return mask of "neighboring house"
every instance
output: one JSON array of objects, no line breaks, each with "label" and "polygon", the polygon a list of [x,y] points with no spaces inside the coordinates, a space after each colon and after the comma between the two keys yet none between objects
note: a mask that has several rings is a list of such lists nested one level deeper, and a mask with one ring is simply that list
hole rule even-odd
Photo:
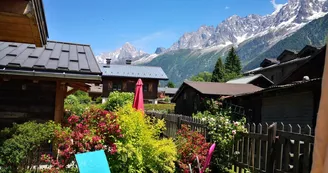
[{"label": "neighboring house", "polygon": [[255,74],[257,75],[250,74],[250,75],[228,81],[225,83],[240,84],[252,84],[259,87],[264,88],[266,88],[273,85],[274,83],[266,77],[261,74]]},{"label": "neighboring house", "polygon": [[268,58],[264,59],[260,65],[260,67],[246,72],[243,74],[246,76],[252,74],[261,74],[263,75],[270,80],[276,85],[280,83],[288,76],[299,67],[307,61],[309,60],[312,55],[316,54],[319,50],[318,48],[307,45],[300,51],[298,53],[288,50],[283,51],[277,58],[278,59],[272,59]]},{"label": "neighboring house", "polygon": [[95,101],[97,98],[102,96],[102,91],[103,89],[102,84],[97,85],[95,84],[87,84],[91,86],[90,87],[88,93],[89,95],[92,99],[93,100]]},{"label": "neighboring house", "polygon": [[[78,90],[86,91],[89,89],[87,83],[101,83],[101,71],[98,65],[91,49],[89,45],[78,44],[50,41],[49,40],[46,46],[39,48],[32,44],[27,44],[7,42],[0,42],[0,108],[0,129],[9,126],[14,122],[21,123],[31,120],[42,122],[49,120],[53,120],[58,123],[61,123],[64,113],[64,98]],[[73,88],[69,91],[67,87]]]},{"label": "neighboring house", "polygon": [[207,98],[212,98],[216,99],[222,96],[230,96],[244,93],[248,93],[262,90],[262,88],[256,86],[251,84],[237,84],[223,83],[201,82],[197,82],[185,81],[181,86],[173,98],[172,102],[176,103],[175,112],[177,114],[181,114],[189,116],[192,116],[193,113],[197,113],[199,111],[203,111],[204,108],[201,104],[202,99]]},{"label": "neighboring house", "polygon": [[131,65],[131,60],[127,60],[127,63],[124,65],[118,65],[110,64],[110,60],[108,59],[106,64],[101,64],[101,69],[103,73],[102,75],[103,91],[102,93],[103,101],[108,98],[109,94],[113,91],[126,92],[135,92],[135,86],[138,79],[142,79],[143,85],[143,92],[145,102],[157,103],[158,86],[160,80],[168,80],[168,78],[164,72],[161,67],[145,66],[139,66]]},{"label": "neighboring house", "polygon": [[265,123],[282,122],[286,124],[292,124],[293,126],[298,124],[303,127],[307,125],[314,127],[315,125],[316,117],[320,100],[321,88],[321,79],[314,79],[301,81],[290,84],[281,85],[273,86],[257,92],[245,94],[238,95],[227,99],[237,104],[243,106],[246,111],[246,115],[248,122],[253,123]]},{"label": "neighboring house", "polygon": [[158,88],[158,98],[163,98],[167,97],[171,98],[175,95],[178,90],[178,88],[170,88],[167,87],[163,88]]},{"label": "neighboring house", "polygon": [[0,41],[16,42],[34,44],[39,48],[47,43],[48,33],[47,27],[42,0],[0,0]]},{"label": "neighboring house", "polygon": [[246,111],[246,115],[250,123],[254,123],[267,122],[269,123],[274,122],[282,122],[288,124],[299,124],[304,127],[307,123],[314,128],[316,123],[316,117],[317,115],[321,92],[321,80],[324,68],[326,47],[324,46],[309,57],[306,62],[305,62],[287,76],[281,80],[280,85],[272,86],[263,90],[258,92],[239,95],[237,95],[227,99],[234,103],[243,107]]}]

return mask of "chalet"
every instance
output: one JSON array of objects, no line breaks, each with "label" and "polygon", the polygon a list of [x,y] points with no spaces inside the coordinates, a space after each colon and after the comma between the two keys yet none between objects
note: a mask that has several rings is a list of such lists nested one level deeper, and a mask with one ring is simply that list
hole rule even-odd
[{"label": "chalet", "polygon": [[0,41],[27,43],[36,45],[37,47],[41,47],[47,44],[48,32],[47,27],[42,0],[0,0]]},{"label": "chalet", "polygon": [[[98,65],[91,49],[89,45],[77,44],[52,41],[48,41],[46,45],[42,47],[37,47],[33,44],[6,42],[0,42],[0,124],[0,128],[10,126],[13,122],[20,123],[32,120],[39,122],[43,122],[49,120],[53,120],[58,123],[61,123],[64,113],[64,98],[78,90],[88,91],[88,86],[86,83],[101,83],[101,71]],[[73,88],[68,91],[67,87]]]},{"label": "chalet", "polygon": [[89,95],[92,99],[93,100],[95,101],[97,98],[102,96],[102,91],[103,89],[102,84],[88,84],[90,87],[88,93]]},{"label": "chalet", "polygon": [[311,56],[312,55],[319,51],[319,49],[318,48],[307,45],[302,50],[297,53],[293,51],[287,50],[284,51],[275,59],[268,58],[264,59],[260,65],[260,67],[246,72],[243,74],[246,76],[252,74],[261,74],[272,81],[275,85],[280,83],[288,76],[294,71],[300,67],[303,64],[308,61]]},{"label": "chalet", "polygon": [[274,83],[269,79],[263,75],[261,74],[255,74],[257,75],[250,74],[250,75],[228,81],[225,83],[240,84],[252,84],[259,87],[264,88],[266,88],[273,85]]},{"label": "chalet", "polygon": [[230,96],[244,93],[248,93],[262,90],[262,88],[256,86],[251,84],[241,84],[223,83],[201,82],[197,82],[185,81],[181,86],[173,98],[172,102],[176,103],[175,112],[177,114],[181,114],[189,116],[192,116],[193,113],[197,113],[199,111],[203,111],[204,108],[201,104],[201,100],[204,98],[210,98],[217,99],[222,96]]},{"label": "chalet", "polygon": [[164,88],[158,88],[158,98],[163,98],[167,97],[171,98],[174,97],[174,96],[178,90],[178,88],[170,88],[166,87]]},{"label": "chalet", "polygon": [[294,125],[299,124],[303,127],[308,124],[314,128],[315,126],[321,92],[321,80],[324,68],[326,45],[315,52],[303,63],[296,69],[288,75],[283,78],[279,85],[272,86],[263,90],[256,92],[237,95],[227,99],[241,106],[246,110],[246,115],[250,123],[251,122],[257,123],[264,122],[281,122]]},{"label": "chalet", "polygon": [[145,102],[157,103],[158,87],[160,80],[168,80],[168,78],[164,72],[161,67],[145,66],[139,66],[131,65],[131,60],[127,60],[125,65],[118,65],[110,64],[110,59],[108,59],[106,64],[101,64],[101,69],[103,73],[102,78],[103,89],[102,93],[103,101],[107,99],[111,91],[128,92],[134,92],[136,83],[139,78],[143,80],[143,90],[144,98]]}]

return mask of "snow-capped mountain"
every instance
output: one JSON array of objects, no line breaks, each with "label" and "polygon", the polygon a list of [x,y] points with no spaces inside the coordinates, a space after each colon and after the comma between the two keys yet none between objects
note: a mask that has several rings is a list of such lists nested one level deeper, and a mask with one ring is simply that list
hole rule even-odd
[{"label": "snow-capped mountain", "polygon": [[[203,49],[203,48],[221,45],[228,45],[232,44],[235,46],[247,40],[270,33],[275,33],[273,40],[269,40],[273,45],[276,41],[285,37],[299,29],[307,23],[313,20],[324,16],[328,11],[328,4],[327,0],[289,0],[286,4],[278,6],[272,14],[264,16],[256,15],[252,14],[245,17],[241,17],[234,15],[225,20],[215,28],[203,25],[195,32],[186,33],[175,43],[168,50],[191,49]],[[275,4],[274,0],[271,1]]]}]

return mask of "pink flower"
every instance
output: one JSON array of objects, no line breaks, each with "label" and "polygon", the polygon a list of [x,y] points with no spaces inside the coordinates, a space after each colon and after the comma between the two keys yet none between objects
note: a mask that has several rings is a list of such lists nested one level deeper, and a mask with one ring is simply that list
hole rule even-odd
[{"label": "pink flower", "polygon": [[237,126],[240,124],[238,122],[234,122],[234,125]]},{"label": "pink flower", "polygon": [[232,134],[235,135],[236,134],[236,130],[232,130]]}]

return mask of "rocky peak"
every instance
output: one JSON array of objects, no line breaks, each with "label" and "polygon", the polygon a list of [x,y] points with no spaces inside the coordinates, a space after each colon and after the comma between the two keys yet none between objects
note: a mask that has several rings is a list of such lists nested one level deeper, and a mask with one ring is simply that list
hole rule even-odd
[{"label": "rocky peak", "polygon": [[166,50],[166,48],[162,47],[158,47],[155,52],[155,54],[160,54],[165,52]]}]

